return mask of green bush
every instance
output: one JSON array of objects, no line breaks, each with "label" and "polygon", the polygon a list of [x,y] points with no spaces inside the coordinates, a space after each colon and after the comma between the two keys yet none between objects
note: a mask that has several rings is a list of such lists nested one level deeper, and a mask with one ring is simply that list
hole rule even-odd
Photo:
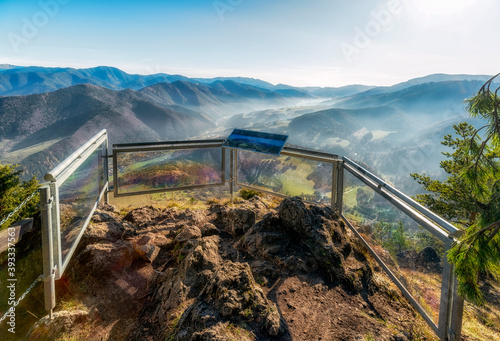
[{"label": "green bush", "polygon": [[[0,220],[4,218],[20,204],[32,193],[38,189],[39,185],[38,180],[34,177],[28,181],[21,181],[20,176],[22,172],[16,165],[13,166],[0,164]],[[39,196],[37,194],[17,213],[1,226],[0,229],[5,228],[10,224],[22,218],[33,216],[38,210]]]},{"label": "green bush", "polygon": [[239,192],[240,195],[243,199],[248,200],[253,197],[256,196],[261,197],[262,195],[263,194],[259,192],[254,190],[248,189],[241,189]]}]

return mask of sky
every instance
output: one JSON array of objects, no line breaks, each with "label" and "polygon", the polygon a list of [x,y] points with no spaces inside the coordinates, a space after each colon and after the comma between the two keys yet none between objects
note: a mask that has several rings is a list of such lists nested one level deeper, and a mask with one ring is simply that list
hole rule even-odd
[{"label": "sky", "polygon": [[0,0],[0,64],[85,68],[103,65],[117,67],[129,73],[148,74],[160,73],[179,74],[190,77],[242,76],[262,79],[275,84],[281,83],[297,86],[339,86],[351,84],[389,85],[434,73],[473,74],[491,75],[500,72],[498,36],[500,32],[500,0],[355,0],[181,0],[102,1],[90,0]]}]

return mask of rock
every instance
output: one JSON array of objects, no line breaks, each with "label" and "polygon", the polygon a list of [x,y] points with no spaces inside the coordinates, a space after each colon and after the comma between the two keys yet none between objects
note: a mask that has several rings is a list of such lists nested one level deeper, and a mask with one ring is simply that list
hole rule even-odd
[{"label": "rock", "polygon": [[254,211],[248,208],[235,207],[231,207],[219,205],[215,205],[211,208],[215,215],[214,224],[221,229],[226,231],[236,236],[242,235],[252,227],[255,223],[256,219],[256,215]]},{"label": "rock", "polygon": [[425,271],[438,272],[442,272],[441,259],[433,248],[428,246],[422,250],[418,253],[414,250],[407,250],[397,253],[397,259],[399,267],[417,269]]},{"label": "rock", "polygon": [[213,272],[222,262],[222,260],[219,255],[219,244],[220,240],[219,236],[204,237],[199,240],[194,240],[196,245],[187,251],[187,253],[181,263],[177,268],[168,268],[161,273],[157,273],[153,281],[153,285],[157,287],[155,297],[160,302],[154,316],[162,323],[167,321],[168,317],[167,312],[180,306],[184,301],[190,297],[196,297],[203,289]]},{"label": "rock", "polygon": [[105,202],[101,202],[98,207],[99,210],[116,214],[119,214],[120,212],[116,207]]},{"label": "rock", "polygon": [[180,213],[176,215],[176,219],[180,220],[189,221],[196,225],[200,226],[205,223],[207,219],[206,214],[205,212],[198,210],[192,210],[188,208],[189,209],[182,210]]},{"label": "rock", "polygon": [[397,260],[397,262],[400,267],[407,268],[415,268],[415,262],[416,252],[413,250],[406,250],[396,254]]},{"label": "rock", "polygon": [[153,245],[159,247],[165,246],[171,243],[172,239],[166,237],[164,234],[156,232],[149,232],[141,236],[136,240],[136,244],[140,245],[144,245],[148,244]]},{"label": "rock", "polygon": [[207,236],[218,235],[219,233],[218,229],[217,228],[214,224],[210,223],[206,223],[200,228],[202,235],[202,236],[206,237]]},{"label": "rock", "polygon": [[[212,236],[208,237],[204,237],[186,256],[182,263],[183,272],[187,275],[185,280],[188,285],[193,285],[198,282],[197,279],[198,274],[206,270],[213,271],[221,264],[222,260],[219,254],[219,244],[220,240],[219,236]],[[206,282],[202,282],[198,286],[204,286]]]},{"label": "rock", "polygon": [[53,313],[53,318],[51,321],[48,315],[39,320],[31,329],[28,334],[28,339],[33,340],[54,340],[59,339],[60,336],[67,332],[71,332],[77,324],[83,324],[89,320],[89,312],[86,310],[75,310],[71,311],[61,311]]},{"label": "rock", "polygon": [[249,230],[245,235],[241,243],[244,249],[255,257],[270,257],[279,258],[279,262],[286,265],[288,269],[293,271],[302,270],[308,272],[321,271],[331,283],[345,278],[345,272],[343,261],[350,254],[352,247],[343,236],[340,225],[332,219],[337,217],[332,210],[326,207],[311,206],[309,209],[299,197],[284,199],[278,208],[278,213],[270,213],[265,215],[262,220]]},{"label": "rock", "polygon": [[191,239],[197,239],[202,237],[202,234],[199,228],[195,226],[189,225],[184,227],[180,233],[176,236],[175,241],[180,242],[180,243],[185,242]]},{"label": "rock", "polygon": [[126,215],[123,219],[136,225],[142,229],[147,227],[156,223],[158,218],[162,215],[162,211],[152,206],[144,206],[133,210]]},{"label": "rock", "polygon": [[247,263],[234,263],[230,261],[226,261],[214,271],[201,292],[192,304],[187,308],[179,321],[176,340],[190,340],[197,339],[202,335],[210,335],[210,340],[226,340],[227,333],[220,333],[219,324],[229,322],[237,328],[247,329],[250,324],[255,323],[269,336],[277,336],[282,330],[282,323],[276,305],[268,300],[263,292],[255,282],[249,267]]},{"label": "rock", "polygon": [[150,263],[151,263],[155,260],[159,253],[160,250],[161,249],[153,245],[148,244],[144,245],[133,244],[134,249],[140,258]]},{"label": "rock", "polygon": [[415,258],[415,262],[416,266],[421,267],[427,270],[434,272],[441,272],[442,268],[440,264],[441,263],[441,259],[438,255],[434,248],[428,246],[422,250],[417,254]]},{"label": "rock", "polygon": [[131,243],[122,241],[121,240],[113,243],[107,241],[96,244],[88,244],[83,251],[78,255],[77,259],[78,263],[87,268],[89,272],[96,276],[104,276],[109,275],[110,272],[118,272],[124,269],[129,268],[137,256]]},{"label": "rock", "polygon": [[432,247],[428,246],[422,250],[417,254],[416,259],[417,264],[425,265],[431,263],[439,263],[441,260],[434,249]]}]

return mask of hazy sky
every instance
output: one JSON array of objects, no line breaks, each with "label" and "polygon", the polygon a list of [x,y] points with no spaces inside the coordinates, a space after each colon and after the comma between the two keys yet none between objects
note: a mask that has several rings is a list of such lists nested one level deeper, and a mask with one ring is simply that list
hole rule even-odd
[{"label": "hazy sky", "polygon": [[196,77],[243,76],[263,79],[276,84],[332,86],[355,84],[388,85],[433,73],[495,74],[500,72],[500,45],[498,41],[500,30],[500,0],[390,0],[386,1],[346,0],[144,0],[139,1],[49,0],[34,1],[12,0],[0,0],[0,63],[23,65],[90,67],[101,65],[115,66],[131,73],[149,74],[158,72]]}]

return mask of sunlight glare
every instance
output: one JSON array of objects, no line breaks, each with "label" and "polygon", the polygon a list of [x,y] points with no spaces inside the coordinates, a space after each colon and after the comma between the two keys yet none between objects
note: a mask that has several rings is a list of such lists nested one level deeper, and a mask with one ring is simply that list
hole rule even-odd
[{"label": "sunlight glare", "polygon": [[446,15],[461,12],[469,8],[469,7],[477,5],[478,1],[476,0],[413,0],[412,4],[419,13],[426,15]]}]

